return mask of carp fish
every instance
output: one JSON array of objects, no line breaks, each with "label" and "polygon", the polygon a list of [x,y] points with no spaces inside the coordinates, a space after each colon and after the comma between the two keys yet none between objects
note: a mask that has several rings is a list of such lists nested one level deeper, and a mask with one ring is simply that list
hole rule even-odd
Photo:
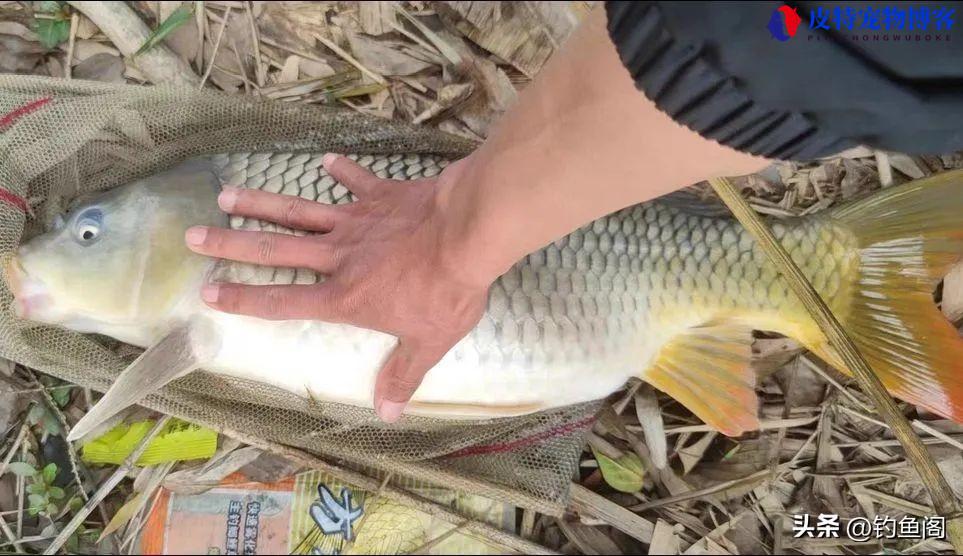
[{"label": "carp fish", "polygon": [[[775,332],[795,339],[839,369],[846,370],[811,318],[751,237],[734,219],[693,210],[670,196],[620,210],[587,225],[525,257],[492,285],[487,311],[475,328],[428,373],[405,413],[448,419],[472,419],[514,416],[606,397],[635,376],[672,396],[713,428],[733,437],[759,427],[756,377],[750,365],[753,329]],[[391,335],[346,325],[314,321],[271,321],[217,312],[200,301],[199,290],[207,279],[255,284],[314,283],[324,278],[303,269],[273,268],[208,259],[186,249],[183,232],[194,225],[301,234],[274,224],[222,214],[215,199],[223,186],[255,188],[327,203],[352,202],[351,193],[323,170],[320,154],[238,153],[190,160],[168,170],[80,202],[52,230],[23,244],[7,266],[6,276],[20,317],[85,333],[98,333],[147,349],[118,379],[127,381],[113,399],[113,388],[87,417],[100,420],[128,405],[174,378],[199,369],[267,384],[313,399],[372,408],[375,376],[397,340]],[[963,341],[933,303],[933,289],[963,251],[963,172],[953,171],[890,188],[862,200],[806,217],[772,222],[773,232],[844,325],[891,394],[957,421],[963,421]],[[349,156],[382,177],[413,178],[436,175],[446,162],[430,155]],[[71,434],[74,439],[90,431],[78,425]]]}]

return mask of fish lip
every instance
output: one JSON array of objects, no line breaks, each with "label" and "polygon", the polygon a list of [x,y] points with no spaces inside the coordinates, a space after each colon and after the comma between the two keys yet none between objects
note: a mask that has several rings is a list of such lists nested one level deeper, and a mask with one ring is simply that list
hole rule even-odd
[{"label": "fish lip", "polygon": [[14,298],[13,311],[18,318],[27,318],[49,302],[49,298],[45,285],[38,280],[29,276],[17,256],[13,256],[7,260],[3,268],[3,277]]},{"label": "fish lip", "polygon": [[15,254],[7,260],[3,267],[3,277],[8,287],[15,297],[18,296],[22,288],[23,279],[26,274],[18,258]]}]

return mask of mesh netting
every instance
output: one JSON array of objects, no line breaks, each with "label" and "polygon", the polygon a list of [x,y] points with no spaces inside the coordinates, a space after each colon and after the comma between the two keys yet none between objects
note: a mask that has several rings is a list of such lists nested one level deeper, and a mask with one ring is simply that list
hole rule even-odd
[{"label": "mesh netting", "polygon": [[[475,144],[431,129],[378,119],[338,108],[276,102],[196,90],[106,84],[9,75],[0,78],[0,177],[0,251],[6,258],[22,241],[45,229],[45,224],[79,194],[111,188],[164,169],[193,156],[235,152],[348,152],[360,154],[419,153],[454,159],[468,154]],[[464,422],[408,417],[395,425],[383,425],[370,410],[331,403],[320,403],[262,384],[197,371],[143,400],[142,405],[215,428],[233,430],[307,450],[352,466],[411,475],[556,515],[564,508],[568,485],[576,470],[583,436],[598,406],[594,403],[565,407],[523,417]],[[0,355],[27,366],[101,392],[139,352],[108,338],[81,334],[16,319],[11,310],[12,296],[5,283],[0,291]]]}]

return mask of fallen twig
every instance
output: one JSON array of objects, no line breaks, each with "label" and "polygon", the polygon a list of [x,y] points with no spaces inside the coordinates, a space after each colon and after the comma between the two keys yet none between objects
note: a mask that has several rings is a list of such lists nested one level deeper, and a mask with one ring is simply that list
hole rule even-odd
[{"label": "fallen twig", "polygon": [[137,68],[155,84],[165,84],[197,86],[200,80],[187,63],[163,44],[156,45],[148,51],[133,57],[150,36],[150,31],[133,10],[124,3],[97,1],[70,1],[70,5],[90,19]]},{"label": "fallen twig", "polygon": [[[222,20],[216,36],[210,62],[207,67],[197,88],[201,89],[209,77],[215,65],[215,60],[223,35],[231,14],[231,8],[229,6]],[[239,66],[243,68],[239,61]]]}]

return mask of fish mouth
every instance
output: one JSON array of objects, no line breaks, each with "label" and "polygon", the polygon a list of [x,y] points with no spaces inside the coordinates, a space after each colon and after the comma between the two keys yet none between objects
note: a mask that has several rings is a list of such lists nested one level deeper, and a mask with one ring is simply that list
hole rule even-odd
[{"label": "fish mouth", "polygon": [[46,287],[42,282],[30,276],[23,267],[18,257],[12,256],[3,267],[3,276],[15,299],[12,307],[15,314],[21,318],[28,318],[49,304],[50,297]]}]

